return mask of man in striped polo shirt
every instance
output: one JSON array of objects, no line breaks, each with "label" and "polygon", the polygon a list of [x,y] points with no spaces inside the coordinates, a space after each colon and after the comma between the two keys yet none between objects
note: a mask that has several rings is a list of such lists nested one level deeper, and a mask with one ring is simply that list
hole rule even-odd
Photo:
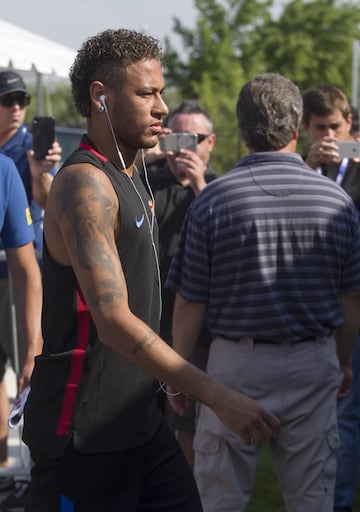
[{"label": "man in striped polo shirt", "polygon": [[[351,198],[333,182],[311,170],[296,152],[298,132],[302,116],[302,98],[297,86],[281,75],[267,73],[255,77],[241,89],[237,105],[237,114],[240,131],[250,154],[239,161],[233,169],[207,186],[190,208],[169,273],[168,284],[177,291],[173,323],[174,349],[189,358],[204,316],[212,336],[207,372],[214,378],[253,398],[281,419],[282,427],[279,437],[271,442],[272,457],[287,512],[329,512],[333,506],[336,461],[335,452],[338,442],[336,419],[336,396],[347,396],[351,388],[351,351],[359,327],[360,269],[360,230],[358,214]],[[250,498],[259,451],[258,446],[246,446],[223,426],[208,407],[201,405],[194,442],[195,456],[195,474],[205,512],[244,511]],[[186,408],[186,397],[178,397],[171,402],[179,412]],[[249,439],[256,433],[248,431]]]}]

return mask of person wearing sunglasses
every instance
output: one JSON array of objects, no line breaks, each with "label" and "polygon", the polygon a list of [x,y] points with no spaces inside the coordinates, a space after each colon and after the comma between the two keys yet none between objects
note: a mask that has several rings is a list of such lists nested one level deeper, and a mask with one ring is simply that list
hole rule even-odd
[{"label": "person wearing sunglasses", "polygon": [[[24,185],[29,205],[35,233],[34,246],[38,254],[42,249],[42,233],[43,211],[55,171],[54,165],[60,160],[61,148],[59,144],[55,143],[44,160],[38,161],[33,158],[32,143],[32,135],[28,130],[25,124],[25,118],[31,98],[24,81],[19,74],[11,70],[2,70],[0,74],[0,153],[12,159]],[[0,330],[2,334],[0,344],[0,467],[8,467],[8,449],[7,444],[9,404],[4,378],[6,363],[12,352],[12,328],[9,291],[8,270],[6,261],[0,261]],[[21,377],[23,364],[26,359],[26,346],[23,339],[19,338],[20,375]],[[13,481],[5,477],[0,477],[0,490],[5,486],[12,485]],[[4,247],[0,245],[0,251]],[[17,330],[21,335],[21,330]]]},{"label": "person wearing sunglasses", "polygon": [[[27,348],[27,352],[22,371],[18,378],[17,387],[18,397],[28,389],[34,363],[34,357],[41,352],[42,341],[41,330],[42,284],[41,275],[34,248],[34,230],[24,187],[13,160],[0,154],[0,234],[3,248],[12,278],[11,285],[21,338]],[[27,486],[26,478],[1,476],[1,489],[5,490],[14,487],[14,491],[1,500],[1,510],[24,510],[18,506],[22,504]],[[6,389],[4,391],[5,405],[7,400]]]},{"label": "person wearing sunglasses", "polygon": [[[159,225],[160,265],[162,288],[162,310],[160,334],[171,346],[172,314],[175,294],[164,286],[167,274],[184,218],[189,207],[193,200],[209,182],[214,180],[217,176],[209,163],[211,154],[217,137],[213,131],[213,123],[206,109],[195,100],[185,100],[171,112],[162,131],[161,137],[173,133],[197,133],[197,142],[196,151],[182,149],[178,152],[162,152],[159,143],[155,148],[145,152],[144,157],[149,166],[148,179],[155,201],[155,214]],[[178,440],[189,463],[192,467],[193,459],[192,443],[194,431],[195,413],[195,403],[191,402],[191,409],[186,416],[182,418],[167,405],[166,394],[160,389],[158,393],[158,405],[163,410],[170,426],[177,434]],[[193,362],[203,370],[206,366],[207,354],[210,341],[209,334],[204,327],[199,337],[196,351]],[[145,172],[143,176],[145,181]]]}]

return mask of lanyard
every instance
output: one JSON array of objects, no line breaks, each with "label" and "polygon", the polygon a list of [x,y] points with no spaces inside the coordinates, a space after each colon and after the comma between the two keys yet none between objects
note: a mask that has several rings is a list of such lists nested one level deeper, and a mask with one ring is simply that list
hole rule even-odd
[{"label": "lanyard", "polygon": [[340,164],[337,175],[336,179],[336,183],[340,186],[342,185],[343,181],[345,175],[349,160],[348,158],[343,158]]}]

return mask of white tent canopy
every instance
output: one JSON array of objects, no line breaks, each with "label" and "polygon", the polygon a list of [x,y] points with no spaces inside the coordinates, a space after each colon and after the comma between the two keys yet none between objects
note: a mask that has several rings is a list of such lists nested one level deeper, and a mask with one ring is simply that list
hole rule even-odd
[{"label": "white tent canopy", "polygon": [[0,67],[5,68],[11,67],[18,70],[28,71],[33,69],[37,72],[43,74],[54,74],[60,77],[68,77],[69,70],[75,56],[75,51],[69,48],[7,22],[0,20]]},{"label": "white tent canopy", "polygon": [[42,91],[42,83],[43,75],[49,75],[64,78],[68,77],[70,68],[75,58],[76,52],[70,48],[57,43],[5,21],[0,20],[0,68],[11,68],[20,72],[35,72],[37,85],[37,111],[40,116],[43,110]]}]

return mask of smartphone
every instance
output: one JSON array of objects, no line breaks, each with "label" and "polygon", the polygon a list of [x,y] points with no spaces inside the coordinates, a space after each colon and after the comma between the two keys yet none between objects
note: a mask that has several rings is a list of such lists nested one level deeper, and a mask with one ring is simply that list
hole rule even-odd
[{"label": "smartphone", "polygon": [[34,158],[37,160],[43,160],[46,156],[53,143],[55,140],[55,118],[48,116],[38,116],[33,119],[32,127],[33,141]]},{"label": "smartphone", "polygon": [[360,158],[360,142],[354,141],[336,141],[336,143],[339,149],[339,156],[342,158]]},{"label": "smartphone", "polygon": [[185,133],[173,133],[165,136],[159,139],[160,149],[164,152],[170,151],[177,152],[181,149],[185,149],[193,151],[196,151],[197,147],[197,140],[198,138],[197,133]]}]

